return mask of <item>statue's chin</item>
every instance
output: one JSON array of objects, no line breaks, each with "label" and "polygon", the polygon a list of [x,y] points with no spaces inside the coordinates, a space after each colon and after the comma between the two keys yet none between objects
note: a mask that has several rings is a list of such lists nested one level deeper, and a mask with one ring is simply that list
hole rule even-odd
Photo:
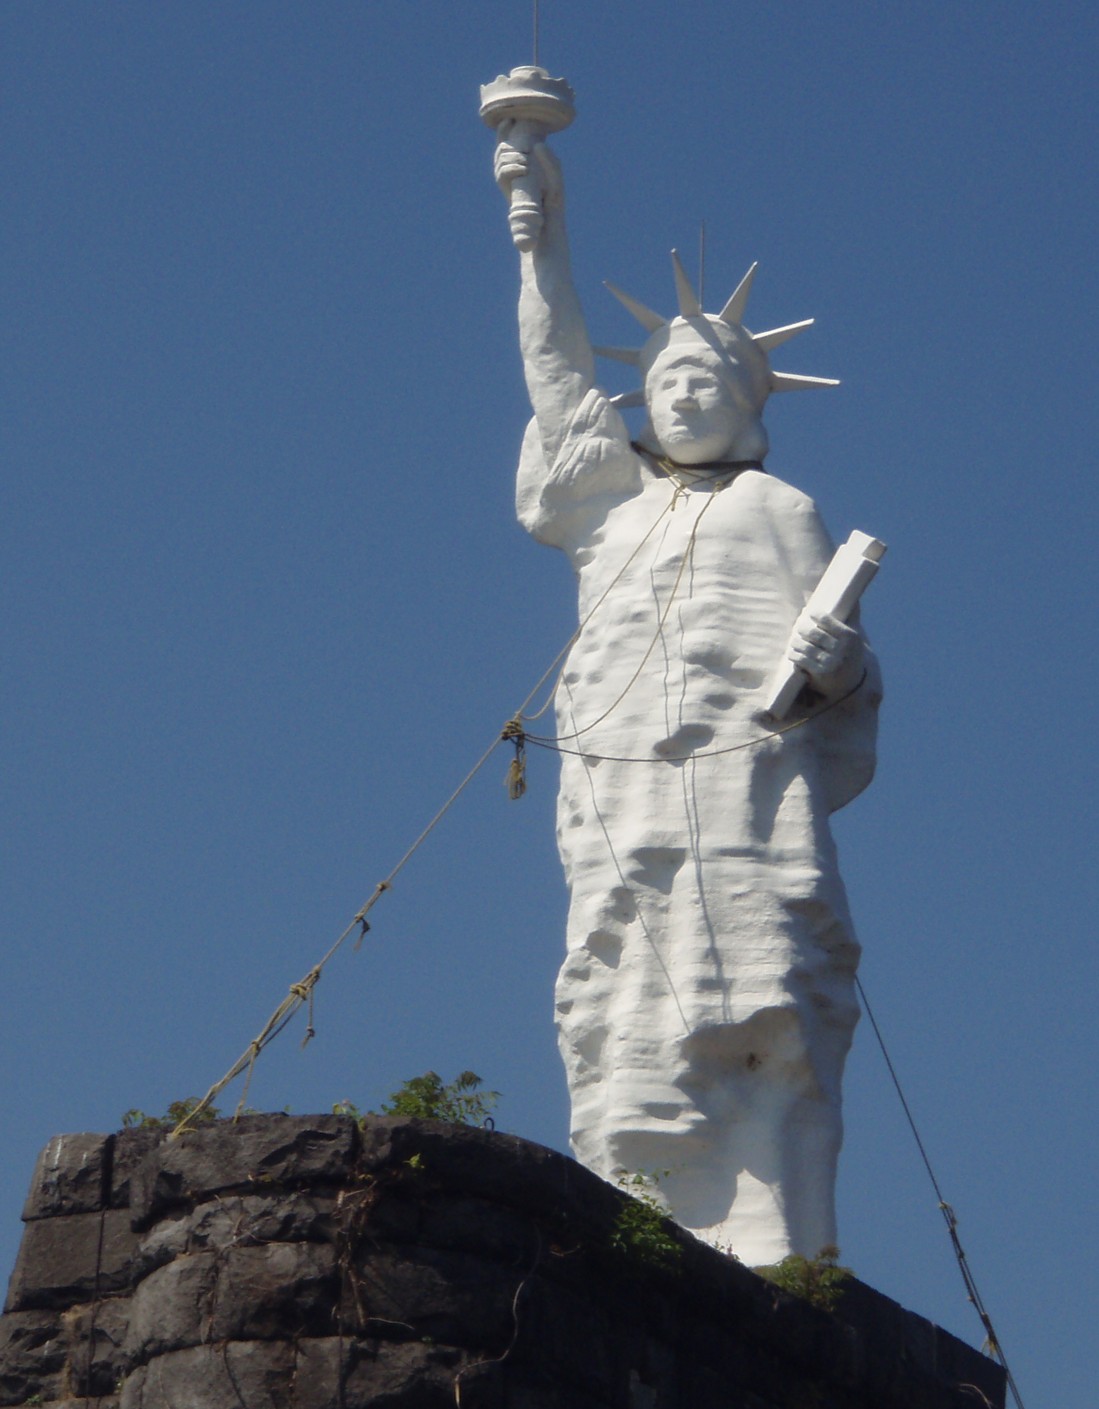
[{"label": "statue's chin", "polygon": [[719,462],[762,461],[768,451],[768,439],[762,423],[758,422],[731,437],[727,435],[692,435],[688,433],[676,433],[654,434],[654,438],[663,454],[678,463],[688,466]]},{"label": "statue's chin", "polygon": [[725,460],[731,458],[726,447],[711,447],[693,440],[665,448],[665,454],[678,463],[690,466]]},{"label": "statue's chin", "polygon": [[671,424],[656,426],[651,419],[640,439],[677,463],[687,466],[721,462],[762,461],[768,452],[768,436],[761,420],[741,422],[731,435],[728,428],[715,428],[708,434],[697,434],[702,427]]},{"label": "statue's chin", "polygon": [[677,463],[689,466],[730,460],[738,457],[733,454],[733,449],[725,442],[702,440],[686,437],[682,439],[669,437],[658,441],[662,452]]}]

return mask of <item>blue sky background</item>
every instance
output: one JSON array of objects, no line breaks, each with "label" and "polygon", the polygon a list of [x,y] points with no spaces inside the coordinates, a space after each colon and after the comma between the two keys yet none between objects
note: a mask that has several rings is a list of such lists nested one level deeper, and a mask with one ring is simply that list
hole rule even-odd
[{"label": "blue sky background", "polygon": [[[514,327],[517,270],[477,108],[478,84],[530,57],[530,7],[517,2],[9,0],[0,8],[3,572],[4,1159],[0,1174],[0,1264],[11,1267],[35,1154],[54,1132],[115,1129],[129,1106],[156,1111],[213,1083],[330,943],[514,709],[571,631],[576,605],[565,560],[527,538],[512,519],[512,473],[526,408]],[[888,683],[878,780],[836,823],[864,953],[863,979],[1029,1409],[1091,1409],[1096,1282],[1096,362],[1096,67],[1099,14],[1093,5],[542,2],[542,62],[574,83],[580,116],[556,142],[568,182],[575,274],[596,342],[631,341],[636,329],[599,284],[607,276],[650,304],[671,309],[670,246],[694,269],[700,220],[707,224],[707,304],[718,307],[753,258],[761,261],[749,321],[765,328],[815,314],[816,329],[775,356],[780,369],[842,377],[842,388],[771,403],[772,470],[815,496],[837,538],[858,526],[891,545],[864,610]],[[552,983],[562,948],[565,898],[553,844],[554,760],[536,753],[525,800],[506,801],[502,749],[376,909],[368,944],[335,958],[317,989],[317,1040],[300,1051],[301,1021],[261,1058],[249,1101],[317,1112],[344,1098],[374,1106],[409,1075],[473,1068],[502,1093],[500,1127],[563,1149],[567,1102],[552,1031]],[[930,1189],[866,1023],[849,1065],[840,1212],[843,1259],[879,1290],[980,1344]]]}]

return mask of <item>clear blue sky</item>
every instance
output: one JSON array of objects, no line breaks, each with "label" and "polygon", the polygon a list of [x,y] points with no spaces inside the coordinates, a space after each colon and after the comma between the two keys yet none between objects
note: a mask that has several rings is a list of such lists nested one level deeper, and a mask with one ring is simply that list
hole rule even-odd
[{"label": "clear blue sky", "polygon": [[[116,1129],[123,1112],[202,1092],[239,1054],[292,982],[310,968],[516,706],[571,630],[576,605],[566,563],[513,523],[512,470],[526,410],[514,329],[515,263],[477,109],[478,85],[531,55],[528,3],[7,0],[0,10],[3,572],[4,1159],[0,1181],[0,1261],[10,1267],[34,1156],[53,1132]],[[1029,1408],[1091,1409],[1096,1282],[1096,442],[1096,69],[1099,23],[1094,5],[542,2],[542,60],[576,86],[579,118],[556,142],[567,172],[576,277],[596,341],[628,341],[634,330],[599,282],[607,276],[661,309],[672,305],[668,249],[677,244],[693,268],[700,220],[707,222],[707,303],[717,306],[753,259],[762,261],[751,308],[758,327],[816,315],[817,328],[775,358],[780,368],[843,378],[840,390],[776,398],[769,413],[774,471],[814,495],[837,537],[858,526],[891,544],[864,611],[888,682],[878,779],[836,828],[865,956],[862,975]],[[335,959],[317,987],[317,1040],[301,1052],[299,1023],[259,1063],[249,1100],[261,1108],[375,1105],[406,1076],[471,1067],[502,1092],[500,1126],[562,1149],[567,1105],[553,1038],[551,988],[563,941],[564,894],[553,845],[553,760],[535,755],[526,799],[506,801],[502,750],[378,907],[368,943]],[[929,1187],[865,1022],[849,1067],[840,1213],[844,1260],[876,1287],[979,1344]]]}]

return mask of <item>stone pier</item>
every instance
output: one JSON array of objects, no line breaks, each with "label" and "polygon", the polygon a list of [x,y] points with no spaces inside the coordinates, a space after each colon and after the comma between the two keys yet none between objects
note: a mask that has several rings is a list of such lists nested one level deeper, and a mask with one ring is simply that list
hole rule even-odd
[{"label": "stone pier", "polygon": [[506,1134],[404,1118],[297,1117],[270,1115],[212,1124],[173,1141],[157,1130],[55,1136],[38,1160],[24,1214],[26,1227],[0,1325],[0,1405],[61,1406],[94,1400],[104,1409],[537,1409],[1002,1409],[1005,1384],[999,1367],[947,1333],[853,1280],[833,1314],[777,1290],[748,1269],[667,1222],[658,1228],[663,1257],[621,1222],[628,1198],[567,1157]]}]

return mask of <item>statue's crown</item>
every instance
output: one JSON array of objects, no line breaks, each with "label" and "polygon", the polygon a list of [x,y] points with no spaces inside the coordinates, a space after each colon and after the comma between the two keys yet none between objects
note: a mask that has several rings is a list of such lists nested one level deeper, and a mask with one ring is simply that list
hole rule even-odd
[{"label": "statue's crown", "polygon": [[[639,349],[601,346],[594,349],[597,354],[638,367],[644,376],[662,350],[676,343],[706,343],[723,355],[756,366],[761,382],[762,400],[771,392],[839,385],[837,380],[773,371],[767,353],[813,325],[813,318],[758,333],[751,333],[742,321],[758,264],[754,262],[718,314],[706,314],[675,250],[672,255],[679,315],[668,320],[607,281],[606,287],[651,335]],[[644,392],[640,390],[611,398],[618,407],[644,404]]]}]

